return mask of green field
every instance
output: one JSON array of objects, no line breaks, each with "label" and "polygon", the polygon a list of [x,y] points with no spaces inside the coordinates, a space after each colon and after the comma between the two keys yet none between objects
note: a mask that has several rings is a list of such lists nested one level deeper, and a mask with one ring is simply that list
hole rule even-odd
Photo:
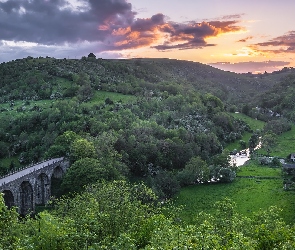
[{"label": "green field", "polygon": [[258,129],[262,129],[264,127],[265,123],[265,122],[251,118],[251,117],[244,115],[246,114],[238,113],[231,113],[231,114],[234,118],[243,120],[245,122],[250,126],[253,131],[257,130]]},{"label": "green field", "polygon": [[258,167],[255,163],[251,163],[240,167],[240,169],[237,173],[238,178],[239,177],[246,176],[265,177],[272,177],[281,178],[281,172],[282,174],[281,168],[273,168],[265,166],[258,165]]},{"label": "green field", "polygon": [[[184,206],[181,217],[184,221],[192,223],[199,212],[204,211],[208,213],[214,213],[214,209],[213,204],[227,197],[233,200],[237,204],[236,208],[238,212],[246,216],[250,216],[261,209],[264,210],[271,206],[275,206],[282,209],[282,216],[286,222],[291,224],[295,222],[295,206],[294,191],[283,191],[283,180],[281,176],[281,168],[273,168],[257,165],[251,162],[250,164],[241,167],[237,173],[237,177],[233,183],[199,185],[182,188],[180,193],[174,200],[177,205]],[[271,152],[271,156],[285,157],[295,151],[295,127],[293,124],[291,131],[286,132],[278,137],[278,142]],[[253,131],[263,129],[265,123],[261,121],[253,119],[241,113],[231,114],[236,118],[247,122]],[[241,149],[238,141],[225,146],[227,150]],[[247,143],[252,133],[245,133],[242,139]],[[262,149],[257,152],[267,154]],[[246,178],[251,176],[253,178]]]},{"label": "green field", "polygon": [[[246,216],[250,216],[261,209],[264,210],[271,206],[275,206],[283,210],[281,215],[287,223],[295,223],[295,206],[294,191],[283,191],[283,182],[280,169],[276,169],[251,165],[248,167],[242,167],[238,173],[238,177],[232,183],[199,185],[182,188],[180,192],[174,200],[175,204],[180,206],[184,206],[183,210],[180,214],[181,219],[189,223],[193,223],[197,214],[202,211],[209,213],[214,213],[214,203],[228,197],[236,203],[236,211]],[[241,176],[250,176],[258,176],[271,177],[275,179],[245,178]]]},{"label": "green field", "polygon": [[[28,111],[35,106],[37,106],[43,109],[49,108],[50,106],[56,102],[58,102],[58,100],[53,100],[47,99],[49,100],[42,100],[30,101],[26,103],[25,101],[17,100],[14,101],[14,105],[11,107],[9,103],[1,103],[0,106],[1,109],[5,109],[8,111],[4,111],[0,112],[0,118],[2,117],[6,117],[10,116],[14,117],[16,116],[20,116],[23,112],[16,111],[18,107],[19,108],[23,106],[25,107],[25,109],[24,113]],[[80,105],[85,106],[91,106],[99,104],[101,105],[104,104],[106,99],[108,98],[115,103],[119,102],[122,103],[128,103],[132,102],[136,100],[136,97],[132,95],[126,95],[119,93],[110,92],[104,91],[95,91],[95,92],[92,99],[88,102],[83,103]],[[67,98],[63,100],[71,100],[71,98]]]},{"label": "green field", "polygon": [[291,130],[281,134],[282,135],[278,136],[278,140],[277,144],[271,152],[271,155],[281,157],[286,157],[291,153],[295,153],[295,127],[293,124]]}]

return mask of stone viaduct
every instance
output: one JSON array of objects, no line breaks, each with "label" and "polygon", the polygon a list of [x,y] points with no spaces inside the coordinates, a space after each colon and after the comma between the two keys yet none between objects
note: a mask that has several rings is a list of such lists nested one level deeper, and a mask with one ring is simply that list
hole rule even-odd
[{"label": "stone viaduct", "polygon": [[35,211],[35,205],[45,205],[49,200],[51,196],[52,179],[55,178],[60,179],[69,167],[69,162],[62,158],[56,158],[50,160],[44,161],[28,167],[0,179],[0,191],[5,195],[3,195],[6,206],[10,208],[14,206],[18,208],[18,212],[22,215],[25,215]]}]

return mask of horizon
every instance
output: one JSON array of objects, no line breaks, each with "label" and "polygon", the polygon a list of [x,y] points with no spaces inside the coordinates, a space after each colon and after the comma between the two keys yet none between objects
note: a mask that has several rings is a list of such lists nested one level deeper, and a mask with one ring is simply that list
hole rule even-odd
[{"label": "horizon", "polygon": [[0,0],[0,62],[7,62],[12,60],[26,58],[27,56],[78,59],[91,53],[95,54],[97,58],[110,59],[166,58],[198,62],[224,70],[239,73],[260,73],[278,71],[285,67],[295,67],[295,17],[292,12],[295,8],[295,1],[285,0],[279,2],[272,0],[262,0],[258,2],[251,0],[246,3],[229,0],[220,1],[216,0],[211,0],[204,2],[185,0],[181,2],[172,0],[168,4],[163,1],[147,0],[136,1],[132,0],[68,0],[49,1],[33,0]]},{"label": "horizon", "polygon": [[[291,67],[284,67],[280,69],[275,70],[271,72],[264,71],[264,72],[239,72],[231,71],[225,67],[229,65],[225,65],[224,69],[214,66],[214,64],[208,64],[200,62],[189,60],[180,59],[174,58],[161,58],[145,57],[139,58],[141,57],[135,58],[97,58],[96,56],[96,59],[111,60],[137,60],[135,59],[142,60],[146,60],[144,59],[151,60],[172,60],[189,62],[194,63],[199,63],[225,72],[229,72],[237,74],[244,74],[261,75],[267,73],[272,74],[270,73],[278,72],[284,69],[284,68],[291,69],[295,68],[295,67],[289,66]],[[61,58],[46,56],[39,56],[33,57],[29,55],[29,56],[23,58],[19,58],[13,59],[9,61],[4,62],[0,62],[0,66],[3,63],[7,63],[19,60],[23,60],[29,58],[27,57],[32,57],[32,59],[46,59],[65,60],[63,59],[70,60],[82,60],[84,56],[86,59],[88,55],[84,55],[80,58]],[[227,63],[225,64],[229,64],[231,63]]]}]

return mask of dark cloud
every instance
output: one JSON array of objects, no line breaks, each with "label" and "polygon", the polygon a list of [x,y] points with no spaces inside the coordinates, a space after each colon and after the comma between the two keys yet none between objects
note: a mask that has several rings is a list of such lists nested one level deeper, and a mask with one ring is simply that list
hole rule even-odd
[{"label": "dark cloud", "polygon": [[290,64],[290,62],[280,61],[274,61],[254,62],[250,61],[248,62],[243,62],[233,63],[225,62],[211,63],[210,65],[217,68],[227,71],[230,71],[238,73],[244,73],[251,72],[255,73],[262,72],[272,72],[280,69]]},{"label": "dark cloud", "polygon": [[247,42],[249,40],[253,39],[253,36],[249,36],[247,37],[239,40],[236,42]]},{"label": "dark cloud", "polygon": [[258,43],[251,46],[254,50],[262,52],[269,52],[278,54],[279,53],[295,53],[295,31],[289,31],[284,35],[274,38],[266,42]]},{"label": "dark cloud", "polygon": [[[235,20],[230,20],[214,21],[198,23],[194,22],[186,23],[175,23],[167,21],[167,17],[160,13],[152,16],[151,18],[136,18],[136,14],[132,9],[132,5],[125,0],[80,0],[82,7],[75,9],[69,7],[71,1],[61,0],[9,0],[5,2],[0,2],[0,40],[13,41],[23,41],[36,43],[42,45],[52,45],[73,44],[85,41],[94,43],[101,42],[99,47],[100,51],[130,49],[145,46],[151,46],[161,39],[165,39],[162,44],[152,47],[159,50],[174,49],[186,49],[201,48],[207,46],[213,46],[213,44],[207,44],[206,38],[216,36],[222,33],[237,31],[241,29]],[[240,17],[239,15],[228,16],[228,18]]]},{"label": "dark cloud", "polygon": [[[76,11],[68,7],[67,1],[63,0],[10,0],[6,2],[0,2],[0,39],[8,40],[34,42],[47,45],[69,43],[74,43],[82,41],[104,41],[105,37],[111,33],[112,29],[132,24],[135,14],[132,10],[131,4],[124,0],[93,0],[83,1],[88,8],[85,8],[84,11]],[[107,25],[107,29],[101,29],[99,28]]]}]

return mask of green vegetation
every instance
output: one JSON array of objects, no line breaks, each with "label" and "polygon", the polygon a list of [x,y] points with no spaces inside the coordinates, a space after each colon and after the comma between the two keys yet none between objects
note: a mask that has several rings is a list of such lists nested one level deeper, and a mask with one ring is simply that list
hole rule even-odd
[{"label": "green vegetation", "polygon": [[[237,174],[237,178],[232,183],[226,184],[209,184],[186,187],[182,189],[175,199],[175,204],[179,206],[183,204],[184,208],[180,213],[180,216],[185,222],[190,223],[196,219],[195,215],[201,211],[205,211],[209,213],[214,213],[215,209],[212,205],[219,201],[220,201],[227,197],[228,197],[237,204],[236,208],[238,212],[246,216],[251,216],[252,213],[259,210],[266,211],[271,206],[276,206],[283,210],[280,216],[288,223],[293,224],[295,221],[294,206],[295,204],[293,191],[287,192],[283,190],[283,182],[280,168],[271,168],[252,164],[241,167]],[[251,177],[252,178],[242,178],[245,177]]]},{"label": "green vegetation", "polygon": [[265,124],[265,122],[255,119],[252,118],[241,113],[234,113],[231,115],[237,119],[240,119],[247,123],[253,131],[258,130],[264,129],[263,128]]},{"label": "green vegetation", "polygon": [[293,125],[292,124],[292,129],[289,131],[285,132],[278,136],[277,143],[272,152],[272,156],[273,155],[280,157],[285,158],[290,154],[295,152],[295,126]]},{"label": "green vegetation", "polygon": [[237,176],[245,176],[264,177],[275,177],[280,178],[282,174],[281,168],[277,167],[270,167],[254,164],[256,163],[249,163],[241,167],[237,173]]},{"label": "green vegetation", "polygon": [[[244,114],[240,113],[235,113],[231,114],[234,118],[239,119],[248,124],[252,131],[258,131],[262,130],[265,124],[265,122],[255,119],[252,118]],[[249,131],[244,133],[241,139],[234,142],[228,144],[226,147],[227,150],[232,151],[235,149],[237,150],[241,150],[249,147],[249,140],[253,134],[254,133]],[[240,143],[243,142],[245,143],[245,146]]]},{"label": "green vegetation", "polygon": [[[263,148],[257,152],[285,158],[295,150],[295,127],[289,122],[294,120],[294,69],[288,69],[272,74],[257,76],[225,72],[197,63],[164,59],[107,60],[96,59],[91,52],[88,57],[77,60],[29,57],[0,65],[0,176],[23,165],[55,157],[66,157],[72,165],[61,181],[53,180],[52,195],[59,198],[53,200],[34,218],[27,217],[20,221],[14,210],[7,210],[0,196],[0,249],[218,249],[295,249],[295,220],[293,191],[284,192],[281,171],[277,158],[273,168],[258,165],[260,158],[239,169],[230,165],[229,151],[247,149],[254,150],[262,135]],[[294,177],[287,178],[292,183]]]},{"label": "green vegetation", "polygon": [[[22,249],[112,249],[175,249],[183,248],[200,249],[293,249],[295,245],[294,236],[295,228],[288,225],[279,218],[280,211],[274,207],[269,208],[252,213],[248,210],[246,216],[237,212],[235,203],[226,198],[214,203],[200,214],[196,209],[193,213],[195,219],[185,224],[176,216],[178,211],[174,209],[172,213],[167,212],[164,207],[156,202],[156,197],[151,190],[142,184],[131,185],[121,181],[116,181],[111,183],[104,182],[89,186],[86,191],[71,198],[64,198],[52,204],[54,210],[40,212],[36,218],[27,217],[21,221],[17,219],[17,213],[13,210],[7,210],[0,196],[0,213],[1,217],[0,224],[0,247],[7,250]],[[248,190],[242,189],[241,192],[248,192],[258,188],[254,185],[250,185]],[[214,207],[214,212],[211,214],[207,213]],[[252,205],[249,210],[256,209]]]}]

